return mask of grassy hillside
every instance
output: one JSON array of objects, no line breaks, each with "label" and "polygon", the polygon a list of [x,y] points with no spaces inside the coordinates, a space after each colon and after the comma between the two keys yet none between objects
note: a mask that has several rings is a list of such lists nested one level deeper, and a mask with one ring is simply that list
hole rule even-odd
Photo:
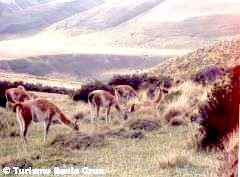
[{"label": "grassy hillside", "polygon": [[156,67],[155,67],[150,71],[154,74],[163,74],[177,76],[191,77],[192,74],[194,74],[200,70],[213,65],[225,68],[231,67],[236,65],[240,65],[240,51],[239,53],[240,46],[240,42],[239,38],[232,40],[223,42],[219,42],[209,47],[199,49],[185,56],[181,57],[173,58]]},{"label": "grassy hillside", "polygon": [[[23,144],[19,136],[19,128],[15,117],[15,113],[10,112],[3,108],[0,108],[0,135],[1,139],[0,154],[0,167],[9,166],[20,166],[24,164],[31,166],[35,168],[81,166],[104,169],[107,177],[120,176],[129,177],[133,176],[168,177],[172,176],[176,177],[183,176],[206,176],[215,177],[223,176],[230,171],[222,165],[231,165],[228,154],[228,147],[224,147],[223,151],[211,150],[213,151],[202,151],[199,147],[199,138],[205,134],[199,134],[200,125],[192,122],[192,118],[198,114],[199,109],[208,99],[208,95],[211,91],[213,86],[209,85],[204,86],[193,82],[189,80],[185,80],[178,84],[174,84],[167,94],[162,100],[156,110],[149,102],[150,100],[147,95],[147,90],[143,90],[139,91],[139,99],[136,103],[138,109],[134,112],[128,114],[128,120],[124,121],[121,116],[113,109],[110,116],[112,120],[109,124],[105,124],[103,109],[100,117],[95,123],[91,124],[90,108],[87,103],[73,101],[68,96],[45,93],[35,93],[36,95],[49,100],[58,105],[61,110],[74,121],[77,119],[80,127],[80,131],[75,133],[63,126],[56,124],[51,127],[49,139],[47,143],[43,145],[43,127],[39,124],[33,124],[30,129],[28,136],[29,141],[27,145]],[[198,50],[186,56],[172,59],[157,67],[152,70],[152,74],[156,76],[163,73],[170,76],[185,76],[189,77],[200,69],[210,65],[229,67],[239,64],[239,53],[240,41],[236,39],[232,41],[222,42],[208,48]],[[238,135],[232,135],[232,139],[234,146],[227,144],[234,152],[233,156],[238,153],[236,143],[238,139]],[[121,105],[126,109],[128,105]],[[238,74],[235,81],[238,81]]]},{"label": "grassy hillside", "polygon": [[[105,121],[100,119],[94,124],[89,123],[90,116],[88,104],[72,102],[69,97],[51,94],[44,94],[36,93],[39,95],[50,100],[59,106],[65,113],[71,117],[77,113],[83,114],[83,118],[80,121],[80,131],[94,137],[105,132],[111,131],[123,127],[128,131],[134,131],[139,130],[145,135],[141,138],[130,138],[117,133],[116,135],[107,137],[103,140],[99,139],[97,144],[89,144],[86,149],[75,149],[71,150],[71,146],[61,147],[61,141],[58,147],[51,143],[58,140],[55,138],[63,135],[72,136],[73,132],[63,126],[55,125],[51,127],[48,143],[44,145],[42,141],[42,125],[34,124],[30,129],[28,145],[23,145],[18,135],[18,127],[13,113],[9,113],[1,107],[0,111],[2,116],[1,122],[4,126],[8,122],[16,122],[0,130],[1,134],[4,134],[0,149],[0,155],[1,165],[12,163],[17,165],[17,161],[26,161],[36,168],[45,167],[66,166],[83,166],[104,169],[107,176],[111,177],[116,176],[154,176],[189,176],[193,177],[197,175],[215,177],[217,173],[221,155],[215,152],[196,152],[196,143],[194,139],[198,126],[190,123],[190,115],[185,114],[181,106],[191,106],[193,98],[198,101],[194,103],[195,107],[197,102],[206,98],[206,90],[190,82],[188,82],[178,87],[174,87],[173,92],[181,92],[181,94],[174,94],[170,97],[166,98],[160,109],[160,115],[156,116],[158,113],[153,109],[142,109],[135,113],[129,115],[129,121],[123,122],[119,116],[114,112],[110,115],[113,119],[110,125],[105,124]],[[144,126],[132,130],[130,125],[137,120],[141,120],[158,122],[157,127],[152,130],[150,129],[143,130]],[[164,118],[167,113],[174,110],[181,111],[178,117],[184,123],[179,126],[173,126]],[[11,130],[13,136],[7,136]],[[183,89],[188,88],[188,90]]]}]

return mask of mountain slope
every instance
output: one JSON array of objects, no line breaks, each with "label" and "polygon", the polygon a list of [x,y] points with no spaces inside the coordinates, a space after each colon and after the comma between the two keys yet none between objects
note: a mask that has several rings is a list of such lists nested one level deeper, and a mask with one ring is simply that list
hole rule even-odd
[{"label": "mountain slope", "polygon": [[69,32],[73,34],[80,34],[84,31],[95,31],[113,27],[126,22],[139,15],[145,13],[156,6],[162,3],[165,0],[144,0],[128,1],[124,0],[122,1],[118,1],[111,3],[105,3],[100,6],[94,8],[84,12],[75,15],[69,18],[55,24],[51,26],[48,30],[53,31],[58,30],[65,31]]},{"label": "mountain slope", "polygon": [[114,42],[110,45],[120,46],[124,46],[152,48],[198,48],[205,45],[209,45],[209,43],[220,39],[225,37],[234,36],[240,34],[240,14],[224,14],[222,15],[216,15],[195,17],[185,20],[178,22],[154,23],[130,23],[127,25],[120,27],[114,29],[108,33],[104,33],[111,40],[115,35]]},{"label": "mountain slope", "polygon": [[240,38],[238,38],[233,40],[222,42],[220,42],[212,46],[205,48],[199,49],[185,56],[170,59],[154,68],[150,70],[150,73],[157,74],[164,74],[176,76],[190,77],[193,73],[194,74],[200,70],[213,65],[225,68],[232,67],[238,65],[240,65]]},{"label": "mountain slope", "polygon": [[16,11],[24,10],[25,9],[35,6],[43,4],[55,0],[0,0],[0,18],[1,16],[10,15],[16,13]]},{"label": "mountain slope", "polygon": [[63,19],[71,16],[76,13],[84,11],[89,9],[102,3],[102,0],[84,0],[86,1],[78,0],[53,1],[32,6],[31,8],[26,8],[22,10],[16,11],[12,14],[2,15],[0,19],[0,34],[1,38],[6,37],[13,36],[19,34],[25,35],[31,32],[36,32],[50,25]]},{"label": "mountain slope", "polygon": [[[46,29],[49,32],[58,32],[72,36],[79,37],[79,41],[93,41],[100,36],[104,36],[100,41],[96,41],[100,45],[104,45],[116,47],[147,48],[189,48],[194,49],[211,44],[213,42],[240,34],[240,15],[239,10],[240,6],[240,2],[236,0],[231,0],[227,1],[223,0],[212,0],[207,3],[204,1],[199,1],[185,0],[181,1],[175,0],[167,0],[159,2],[153,0],[151,1],[140,0],[135,2],[131,1],[117,1],[114,3],[107,3],[78,14],[55,24]],[[90,33],[88,32],[93,32],[87,36],[82,37],[82,33]]]}]

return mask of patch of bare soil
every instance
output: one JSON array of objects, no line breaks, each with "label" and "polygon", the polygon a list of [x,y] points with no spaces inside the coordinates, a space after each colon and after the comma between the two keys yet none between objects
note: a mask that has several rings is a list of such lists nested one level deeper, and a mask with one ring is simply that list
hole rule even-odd
[{"label": "patch of bare soil", "polygon": [[51,143],[51,145],[54,146],[70,150],[85,150],[89,148],[95,148],[104,146],[106,144],[105,140],[105,136],[101,134],[86,134],[79,132],[74,134],[58,135]]},{"label": "patch of bare soil", "polygon": [[117,128],[119,129],[109,130],[109,131],[104,133],[106,137],[107,136],[121,138],[139,139],[142,139],[144,136],[143,132],[138,130],[133,130],[125,128]]},{"label": "patch of bare soil", "polygon": [[85,150],[89,148],[97,148],[102,147],[107,144],[106,143],[106,138],[111,138],[109,137],[117,138],[121,138],[126,139],[124,138],[136,139],[140,139],[144,137],[144,135],[141,131],[137,130],[133,130],[126,128],[117,128],[113,129],[109,128],[105,130],[105,131],[88,134],[86,133],[80,132],[73,134],[59,135],[51,142],[51,146],[59,147],[62,148],[70,150]]},{"label": "patch of bare soil", "polygon": [[17,160],[13,160],[6,162],[2,164],[1,163],[1,168],[8,167],[11,169],[13,169],[13,167],[19,167],[21,169],[26,169],[34,166],[33,165],[30,161],[29,161],[25,159],[21,159]]},{"label": "patch of bare soil", "polygon": [[153,131],[159,129],[161,126],[159,122],[155,120],[147,119],[137,119],[133,121],[131,121],[127,123],[129,128],[133,130],[138,130]]}]

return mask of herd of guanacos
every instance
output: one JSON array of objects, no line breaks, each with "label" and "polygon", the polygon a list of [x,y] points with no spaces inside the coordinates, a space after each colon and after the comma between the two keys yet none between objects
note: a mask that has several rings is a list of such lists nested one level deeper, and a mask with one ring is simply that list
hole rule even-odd
[{"label": "herd of guanacos", "polygon": [[[47,140],[47,137],[51,123],[54,121],[57,121],[70,127],[74,130],[79,131],[79,126],[77,122],[72,120],[65,115],[55,104],[46,99],[40,98],[31,92],[28,92],[23,86],[19,85],[18,87],[14,88],[7,89],[5,93],[6,99],[7,101],[6,106],[7,110],[11,109],[15,111],[16,115],[20,128],[20,135],[25,143],[27,143],[27,134],[29,126],[32,122],[42,122],[44,125],[44,144]],[[147,107],[157,107],[165,94],[169,91],[162,87],[158,87],[158,94],[154,100],[142,102],[141,105],[135,104],[136,103],[131,104],[130,109],[123,111],[120,105],[123,101],[128,101],[133,98],[139,99],[137,91],[132,87],[128,85],[119,85],[114,87],[114,95],[110,92],[103,90],[95,90],[89,93],[88,98],[88,103],[91,109],[91,122],[93,123],[95,118],[99,116],[99,112],[101,107],[106,109],[106,115],[105,119],[106,123],[110,121],[109,116],[112,106],[122,115],[124,120],[128,119],[127,113],[134,112],[138,106]],[[96,113],[96,116],[94,116],[94,109]]]}]

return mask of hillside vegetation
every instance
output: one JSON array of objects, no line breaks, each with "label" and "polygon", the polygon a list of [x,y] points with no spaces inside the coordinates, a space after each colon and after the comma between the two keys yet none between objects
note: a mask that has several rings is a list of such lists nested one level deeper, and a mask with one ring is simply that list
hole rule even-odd
[{"label": "hillside vegetation", "polygon": [[[0,113],[1,117],[0,124],[0,136],[2,139],[2,146],[0,146],[0,166],[21,166],[22,164],[36,168],[50,167],[50,168],[66,166],[84,166],[104,169],[107,177],[119,176],[130,177],[134,175],[139,177],[148,176],[152,177],[185,176],[193,177],[197,175],[202,176],[218,177],[227,174],[232,173],[232,169],[222,167],[226,165],[235,169],[236,157],[238,147],[237,142],[238,136],[234,134],[229,137],[229,141],[222,140],[221,144],[223,150],[211,149],[211,151],[204,151],[200,148],[205,146],[206,141],[198,141],[205,138],[212,140],[211,132],[217,124],[216,118],[222,118],[217,114],[221,112],[222,105],[227,109],[226,114],[232,116],[235,122],[238,120],[236,116],[239,100],[239,66],[235,72],[233,81],[234,85],[232,94],[227,97],[222,97],[221,91],[223,89],[224,93],[228,93],[228,88],[224,87],[220,90],[215,89],[214,85],[204,85],[193,82],[189,79],[191,75],[196,73],[201,68],[213,65],[224,67],[231,67],[239,64],[239,48],[240,42],[237,40],[219,43],[211,47],[199,50],[186,56],[172,59],[152,70],[151,73],[155,78],[148,79],[154,83],[156,78],[163,74],[171,77],[176,76],[181,78],[180,82],[174,82],[156,109],[151,103],[153,99],[148,96],[148,87],[138,90],[139,100],[135,100],[137,109],[134,112],[128,113],[128,120],[123,120],[122,116],[113,109],[110,116],[112,120],[111,123],[105,123],[105,117],[102,113],[95,123],[90,123],[91,117],[89,104],[82,102],[74,102],[70,96],[37,92],[35,94],[42,98],[47,99],[54,103],[69,117],[73,120],[78,122],[81,131],[75,133],[61,125],[55,124],[51,127],[49,139],[47,143],[43,145],[43,129],[41,124],[33,124],[30,129],[28,136],[28,144],[24,145],[19,136],[19,128],[16,119],[15,113],[8,111],[4,108],[0,108]],[[199,124],[199,119],[194,122],[193,118],[199,115],[199,108],[206,103],[212,103],[217,106],[207,113],[212,116],[204,121],[211,121],[211,127],[208,127],[209,124]],[[230,109],[226,106],[232,96],[235,98]],[[216,134],[217,138],[226,129],[220,127],[220,134]],[[134,83],[140,82],[134,78],[127,78]],[[205,126],[206,133],[201,132],[203,126]],[[121,82],[121,78],[116,78],[115,82]],[[125,110],[130,103],[122,106]],[[229,133],[238,128],[234,126]],[[227,117],[221,121],[229,121]],[[234,105],[234,114],[231,110]],[[214,97],[210,100],[212,93]]]},{"label": "hillside vegetation", "polygon": [[[63,126],[59,125],[55,125],[51,127],[48,144],[44,145],[42,141],[43,136],[42,131],[42,126],[38,124],[33,124],[28,135],[29,140],[28,145],[23,145],[18,134],[18,126],[16,122],[14,113],[10,113],[1,108],[0,111],[2,116],[1,125],[4,125],[0,132],[2,139],[0,150],[1,167],[10,164],[17,165],[23,163],[31,166],[35,168],[62,166],[86,166],[104,169],[108,177],[119,176],[156,176],[176,176],[182,175],[195,176],[196,174],[213,177],[217,174],[220,155],[214,152],[205,153],[203,152],[197,153],[194,136],[197,131],[198,126],[190,123],[190,115],[187,116],[180,105],[189,107],[192,103],[196,109],[197,102],[189,102],[195,98],[198,100],[204,100],[206,95],[206,90],[190,82],[173,89],[182,94],[173,94],[165,100],[160,109],[160,116],[155,116],[159,114],[152,108],[146,109],[142,109],[130,115],[128,121],[124,122],[118,114],[114,111],[111,115],[112,120],[111,124],[105,124],[103,116],[94,124],[90,124],[90,110],[86,103],[70,101],[69,97],[52,94],[36,94],[55,103],[70,117],[80,113],[81,117],[79,121],[80,129],[80,133],[86,134],[90,138],[86,140],[81,139],[81,135],[75,134]],[[164,116],[171,111],[177,111],[181,111],[178,117],[168,117],[172,121],[175,119],[182,122],[177,126],[172,126]],[[190,92],[183,88],[190,88]],[[104,138],[98,137],[103,136]]]},{"label": "hillside vegetation", "polygon": [[187,55],[180,57],[169,59],[168,61],[164,62],[156,67],[152,68],[150,72],[153,74],[162,74],[175,76],[188,78],[195,74],[199,71],[209,66],[216,66],[221,67],[225,69],[238,65],[240,65],[240,39],[238,38],[236,39],[223,42],[219,42],[209,47],[198,49],[195,51]]}]

